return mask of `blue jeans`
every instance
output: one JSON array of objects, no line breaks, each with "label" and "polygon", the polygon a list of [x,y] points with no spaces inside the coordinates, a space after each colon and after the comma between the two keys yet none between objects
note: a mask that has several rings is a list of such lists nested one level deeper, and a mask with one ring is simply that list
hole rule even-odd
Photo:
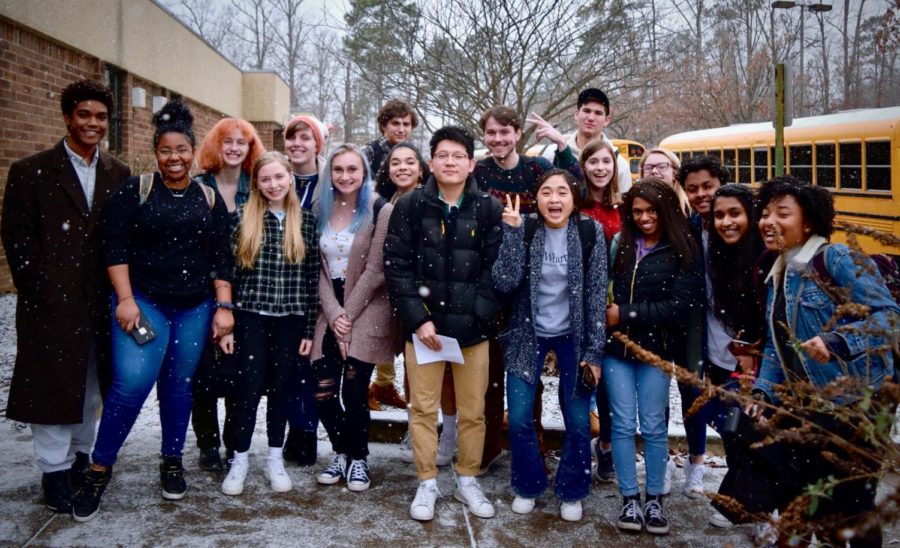
[{"label": "blue jeans", "polygon": [[[143,315],[156,330],[156,338],[141,346],[112,319],[112,384],[104,403],[102,415],[92,458],[93,462],[106,466],[112,466],[140,411],[152,388],[156,383],[162,434],[161,455],[181,457],[191,410],[191,380],[194,375],[210,329],[214,309],[212,297],[197,306],[189,308],[177,308],[157,305],[135,290],[134,298]],[[113,311],[118,300],[113,297]]]},{"label": "blue jeans", "polygon": [[622,496],[639,495],[637,480],[635,455],[636,451],[635,437],[637,430],[637,415],[639,410],[646,468],[646,492],[649,496],[662,494],[668,447],[666,409],[668,405],[669,377],[659,369],[643,362],[607,355],[603,357],[602,369],[612,415],[612,451],[618,487]]},{"label": "blue jeans", "polygon": [[[535,362],[535,373],[539,376],[546,354],[551,350],[555,351],[559,365],[560,377],[558,397],[564,418],[565,433],[560,462],[556,476],[555,494],[561,501],[578,501],[588,496],[591,482],[590,429],[589,412],[592,393],[576,388],[579,372],[577,350],[570,336],[565,335],[551,338],[537,337],[538,350]],[[513,491],[521,497],[535,498],[541,495],[548,485],[548,481],[535,430],[533,414],[537,382],[530,384],[516,375],[507,374],[507,401],[509,417],[509,434],[511,454],[511,483]]]}]

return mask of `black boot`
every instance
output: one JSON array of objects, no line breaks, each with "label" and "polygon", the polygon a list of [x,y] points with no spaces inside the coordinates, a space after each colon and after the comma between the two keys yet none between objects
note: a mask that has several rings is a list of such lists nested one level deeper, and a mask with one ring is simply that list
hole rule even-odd
[{"label": "black boot", "polygon": [[219,450],[216,446],[211,448],[201,448],[198,459],[198,467],[204,471],[221,472],[223,469],[223,465]]},{"label": "black boot", "polygon": [[160,476],[162,491],[162,498],[169,500],[179,500],[184,497],[186,490],[186,483],[184,479],[184,470],[181,457],[173,456],[160,456]]},{"label": "black boot", "polygon": [[100,500],[111,478],[112,468],[102,471],[89,469],[85,476],[82,488],[74,498],[73,503],[73,516],[76,521],[81,522],[86,522],[90,520],[98,513],[100,505]]},{"label": "black boot", "polygon": [[302,437],[303,432],[299,429],[289,428],[285,443],[283,447],[283,457],[285,461],[299,464],[301,459],[303,438]]},{"label": "black boot", "polygon": [[77,493],[81,489],[84,484],[85,478],[90,467],[90,460],[87,453],[80,452],[76,452],[75,457],[75,461],[68,472],[72,491],[73,493]]},{"label": "black boot", "polygon": [[41,482],[45,503],[48,509],[58,513],[68,513],[72,511],[72,492],[69,480],[69,474],[68,470],[62,470],[43,474]]}]

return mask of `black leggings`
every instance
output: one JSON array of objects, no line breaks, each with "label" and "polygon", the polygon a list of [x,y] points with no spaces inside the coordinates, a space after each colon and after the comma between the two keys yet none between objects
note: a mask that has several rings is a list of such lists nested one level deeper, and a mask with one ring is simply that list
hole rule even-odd
[{"label": "black leggings", "polygon": [[267,316],[247,311],[235,311],[235,351],[238,355],[239,365],[233,397],[232,413],[226,418],[226,439],[233,440],[235,452],[244,452],[249,449],[255,425],[258,406],[263,393],[267,393],[267,406],[266,423],[269,447],[283,447],[287,417],[287,396],[285,388],[292,375],[296,375],[300,363],[299,348],[305,328],[305,319],[299,315],[277,316]]}]

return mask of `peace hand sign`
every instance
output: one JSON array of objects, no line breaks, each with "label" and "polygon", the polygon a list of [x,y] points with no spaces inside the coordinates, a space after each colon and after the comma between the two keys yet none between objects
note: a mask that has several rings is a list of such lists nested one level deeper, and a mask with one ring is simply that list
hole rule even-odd
[{"label": "peace hand sign", "polygon": [[515,228],[521,226],[522,223],[522,219],[519,213],[520,205],[520,196],[516,194],[514,206],[510,194],[506,194],[506,205],[504,208],[502,215],[502,221],[510,226]]}]

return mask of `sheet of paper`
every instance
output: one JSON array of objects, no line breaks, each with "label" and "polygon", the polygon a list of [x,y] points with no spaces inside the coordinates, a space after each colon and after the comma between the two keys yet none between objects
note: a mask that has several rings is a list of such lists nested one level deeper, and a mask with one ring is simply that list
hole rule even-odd
[{"label": "sheet of paper", "polygon": [[421,365],[447,361],[459,364],[465,364],[459,342],[454,338],[438,335],[442,345],[442,350],[438,351],[431,350],[413,333],[413,343],[416,356],[416,362]]}]

